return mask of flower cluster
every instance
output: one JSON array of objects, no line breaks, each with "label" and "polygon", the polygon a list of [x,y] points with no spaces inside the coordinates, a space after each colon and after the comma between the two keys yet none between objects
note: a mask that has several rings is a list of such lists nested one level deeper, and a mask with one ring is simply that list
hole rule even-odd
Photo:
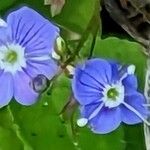
[{"label": "flower cluster", "polygon": [[45,76],[50,79],[57,73],[58,67],[55,61],[51,58],[51,54],[54,48],[55,39],[59,36],[59,29],[54,25],[40,15],[35,11],[27,7],[22,7],[22,8],[9,14],[7,18],[7,23],[1,20],[0,33],[0,86],[1,84],[0,93],[0,107],[7,105],[13,97],[21,104],[26,105],[30,105],[34,103],[37,99],[39,94],[30,86],[30,82],[31,82],[33,78],[41,74]]},{"label": "flower cluster", "polygon": [[[50,79],[58,72],[58,64],[51,58],[55,55],[55,59],[59,59],[55,53],[54,46],[56,49],[55,43],[61,43],[62,41],[58,38],[59,34],[59,28],[58,28],[40,15],[35,11],[27,7],[24,7],[9,14],[6,22],[0,18],[0,86],[1,84],[0,93],[0,108],[8,104],[13,97],[19,104],[30,105],[36,102],[40,91],[44,90],[47,84],[47,78]],[[80,105],[81,118],[77,122],[79,126],[85,126],[87,123],[93,132],[103,134],[108,133],[116,129],[122,122],[130,125],[144,122],[149,125],[150,124],[147,120],[148,112],[145,106],[145,97],[139,92],[137,90],[138,85],[136,76],[134,75],[135,69],[135,65],[123,66],[115,62],[97,58],[86,61],[84,64],[77,66],[75,71],[73,67],[68,65],[67,68],[72,75],[74,71],[74,75],[72,83],[72,87],[75,99],[77,100]],[[31,85],[33,81],[36,85]],[[56,50],[60,50],[58,46]],[[41,87],[41,84],[46,85]]]},{"label": "flower cluster", "polygon": [[140,123],[143,121],[149,125],[150,123],[146,120],[148,113],[147,109],[144,107],[145,99],[143,95],[137,91],[137,79],[134,74],[135,70],[135,65],[123,66],[113,61],[109,61],[102,59],[92,59],[87,61],[83,64],[77,66],[74,76],[72,85],[74,96],[80,105],[81,118],[77,122],[79,126],[84,126],[88,124],[92,131],[95,133],[103,134],[108,133],[116,129],[120,124],[122,122],[130,125]]}]

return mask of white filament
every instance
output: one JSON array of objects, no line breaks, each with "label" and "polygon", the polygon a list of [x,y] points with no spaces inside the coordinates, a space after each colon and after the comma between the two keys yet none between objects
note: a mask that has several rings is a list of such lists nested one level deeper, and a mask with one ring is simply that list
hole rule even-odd
[{"label": "white filament", "polygon": [[123,103],[127,108],[138,116],[143,122],[149,126],[150,126],[150,122],[147,121],[137,110],[128,104],[124,102]]},{"label": "white filament", "polygon": [[124,80],[127,76],[135,73],[135,69],[136,69],[135,65],[129,65],[127,69],[127,72],[123,74],[123,75],[120,80],[120,81]]},{"label": "white filament", "polygon": [[143,104],[144,107],[150,107],[150,104]]},{"label": "white filament", "polygon": [[104,103],[101,103],[99,107],[93,111],[91,115],[89,116],[88,120],[89,120],[95,117],[100,111],[104,105]]}]

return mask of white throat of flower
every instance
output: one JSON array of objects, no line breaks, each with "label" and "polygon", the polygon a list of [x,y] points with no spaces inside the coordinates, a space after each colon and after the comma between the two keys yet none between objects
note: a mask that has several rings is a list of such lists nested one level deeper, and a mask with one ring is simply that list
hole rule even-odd
[{"label": "white throat of flower", "polygon": [[0,17],[0,27],[7,27],[7,23],[2,19]]},{"label": "white throat of flower", "polygon": [[110,85],[105,85],[105,89],[104,87],[102,94],[103,94],[102,100],[101,98],[102,103],[92,112],[88,118],[81,118],[77,120],[77,124],[79,127],[83,127],[87,124],[89,120],[93,119],[100,111],[103,107],[104,106],[110,108],[108,109],[114,108],[122,104],[128,109],[137,115],[143,122],[149,126],[150,126],[150,122],[149,122],[133,107],[128,104],[124,101],[124,93],[125,95],[124,86],[122,84],[122,80],[126,78],[128,74],[129,75],[134,74],[135,70],[135,66],[134,65],[130,65],[127,69],[127,71],[122,77],[118,83]]},{"label": "white throat of flower", "polygon": [[0,47],[0,69],[3,69],[5,72],[9,72],[13,74],[17,71],[22,71],[22,67],[26,67],[26,61],[24,51],[25,53],[25,48],[20,46],[21,45],[15,44],[9,44],[1,46]]},{"label": "white throat of flower", "polygon": [[121,104],[124,100],[124,86],[119,82],[120,83],[110,85],[106,85],[102,93],[103,94],[103,98],[101,99],[106,107],[111,108],[116,107]]}]

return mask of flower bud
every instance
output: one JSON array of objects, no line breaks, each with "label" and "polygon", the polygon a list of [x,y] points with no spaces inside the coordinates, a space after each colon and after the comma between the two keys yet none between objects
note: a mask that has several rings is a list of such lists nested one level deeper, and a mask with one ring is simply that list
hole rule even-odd
[{"label": "flower bud", "polygon": [[55,51],[58,55],[62,56],[66,49],[66,45],[65,42],[62,37],[58,36],[60,37],[57,37],[55,45]]},{"label": "flower bud", "polygon": [[40,93],[44,92],[47,88],[49,83],[48,84],[48,80],[44,75],[40,74],[34,78],[33,79],[31,83],[31,86],[35,92]]},{"label": "flower bud", "polygon": [[72,77],[74,74],[75,68],[71,65],[67,65],[65,69],[65,73],[67,76],[72,78]]},{"label": "flower bud", "polygon": [[54,51],[52,51],[52,58],[56,60],[60,60],[61,59],[60,55],[59,55]]}]

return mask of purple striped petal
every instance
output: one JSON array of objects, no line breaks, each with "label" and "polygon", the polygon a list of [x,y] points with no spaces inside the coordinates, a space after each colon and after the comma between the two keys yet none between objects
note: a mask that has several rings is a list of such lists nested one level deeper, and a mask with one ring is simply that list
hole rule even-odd
[{"label": "purple striped petal", "polygon": [[51,52],[52,52],[54,44],[56,38],[59,34],[59,29],[51,23],[46,19],[44,18],[34,10],[27,7],[24,7],[20,9],[11,13],[8,17],[7,20],[8,25],[12,32],[11,39],[12,37],[12,40],[26,48],[25,51],[30,54],[31,53],[34,55],[47,54]]},{"label": "purple striped petal", "polygon": [[7,72],[4,72],[0,74],[0,107],[2,107],[8,104],[12,98],[13,96],[13,79],[11,74]]},{"label": "purple striped petal", "polygon": [[31,79],[26,73],[22,71],[23,72],[17,72],[14,76],[14,96],[17,102],[23,105],[30,105],[36,102],[36,101],[38,97],[38,93],[37,93],[31,88],[30,83],[31,83]]}]

